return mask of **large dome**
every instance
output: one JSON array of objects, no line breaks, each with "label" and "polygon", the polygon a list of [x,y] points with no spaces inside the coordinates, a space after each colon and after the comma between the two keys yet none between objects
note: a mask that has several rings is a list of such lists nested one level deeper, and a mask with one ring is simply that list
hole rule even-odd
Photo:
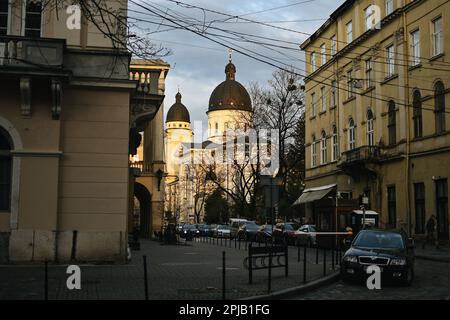
[{"label": "large dome", "polygon": [[176,97],[176,101],[170,108],[167,114],[166,122],[178,122],[176,121],[189,122],[190,124],[190,117],[188,109],[181,103],[181,99],[182,97],[180,93],[178,92],[175,97]]},{"label": "large dome", "polygon": [[226,76],[226,80],[217,86],[212,93],[209,102],[208,111],[223,110],[233,110],[252,111],[252,105],[250,96],[244,86],[235,80],[236,66],[230,61],[225,69]]}]

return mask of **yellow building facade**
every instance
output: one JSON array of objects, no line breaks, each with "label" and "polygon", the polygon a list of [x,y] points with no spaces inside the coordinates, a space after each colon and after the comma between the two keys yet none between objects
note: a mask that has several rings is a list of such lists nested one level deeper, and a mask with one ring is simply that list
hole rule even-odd
[{"label": "yellow building facade", "polygon": [[[367,196],[369,201],[365,208],[379,212],[379,227],[402,228],[418,238],[426,232],[426,222],[432,214],[437,217],[437,232],[441,240],[449,240],[449,223],[448,180],[450,176],[450,112],[448,106],[450,102],[449,88],[450,62],[449,57],[450,3],[442,0],[353,0],[349,0],[337,9],[323,25],[300,46],[305,51],[307,76],[305,81],[306,107],[306,188],[336,185],[334,190],[348,206],[347,210],[359,209],[361,197]],[[324,199],[306,203],[307,213],[320,227],[336,226],[342,228],[347,222],[344,218],[334,221],[334,199]]]}]

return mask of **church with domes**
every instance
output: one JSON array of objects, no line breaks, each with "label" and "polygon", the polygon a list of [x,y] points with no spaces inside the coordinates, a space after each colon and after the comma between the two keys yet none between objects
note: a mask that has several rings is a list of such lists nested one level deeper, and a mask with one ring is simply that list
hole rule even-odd
[{"label": "church with domes", "polygon": [[[194,143],[194,133],[190,120],[189,110],[182,102],[182,96],[180,92],[176,94],[175,103],[169,108],[166,119],[165,144],[166,170],[167,174],[166,183],[166,212],[170,213],[179,223],[199,223],[203,222],[205,196],[211,192],[213,187],[208,181],[204,168],[199,168],[194,159],[203,158],[207,154],[214,154],[216,150],[222,149],[226,142],[226,132],[236,132],[240,130],[245,131],[252,126],[252,102],[249,94],[245,87],[236,80],[236,66],[232,63],[231,56],[225,68],[225,80],[216,87],[211,94],[206,112],[208,118],[206,140]],[[223,182],[227,187],[234,173],[229,164],[224,163],[219,166],[215,165],[216,170],[222,170],[224,177]]]}]

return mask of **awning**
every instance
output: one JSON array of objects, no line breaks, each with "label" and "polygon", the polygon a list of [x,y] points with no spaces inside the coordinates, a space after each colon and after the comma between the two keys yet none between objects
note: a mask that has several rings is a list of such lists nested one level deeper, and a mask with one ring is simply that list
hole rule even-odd
[{"label": "awning", "polygon": [[318,200],[320,200],[327,196],[330,192],[335,190],[337,186],[336,184],[332,184],[334,185],[330,185],[314,188],[305,189],[300,197],[294,202],[292,206],[301,205],[299,204],[309,203]]}]

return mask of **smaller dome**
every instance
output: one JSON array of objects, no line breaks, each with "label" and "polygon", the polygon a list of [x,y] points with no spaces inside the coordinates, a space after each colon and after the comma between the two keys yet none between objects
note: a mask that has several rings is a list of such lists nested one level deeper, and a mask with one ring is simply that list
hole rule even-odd
[{"label": "smaller dome", "polygon": [[186,122],[190,123],[190,117],[188,109],[184,106],[181,102],[182,95],[178,92],[175,97],[176,102],[172,105],[168,111],[166,119],[166,123],[169,122],[178,122],[176,121]]}]

